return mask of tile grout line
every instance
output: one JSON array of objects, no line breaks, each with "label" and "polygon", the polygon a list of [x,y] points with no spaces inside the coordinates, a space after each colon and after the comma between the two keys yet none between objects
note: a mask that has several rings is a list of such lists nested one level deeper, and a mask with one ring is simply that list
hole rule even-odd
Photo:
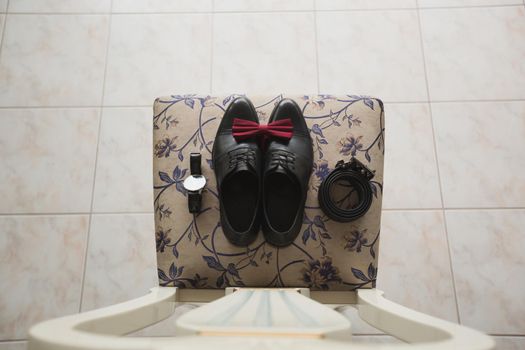
[{"label": "tile grout line", "polygon": [[314,5],[313,13],[314,19],[313,17],[314,23],[314,37],[315,53],[316,67],[317,89],[317,93],[320,94],[320,78],[319,59],[319,55],[318,38],[318,34],[317,13],[317,1],[313,0],[313,7]]},{"label": "tile grout line", "polygon": [[97,166],[101,139],[101,135],[103,112],[104,98],[108,64],[108,59],[111,37],[111,27],[113,15],[112,16],[113,0],[110,0],[110,10],[108,24],[107,40],[105,54],[104,71],[102,89],[99,111],[99,115],[98,134],[93,175],[93,181],[91,195],[91,202],[90,207],[88,229],[86,237],[86,245],[84,254],[83,269],[79,305],[79,314],[82,310],[86,274],[87,268],[89,251],[89,247],[92,225],[95,189],[96,181]]},{"label": "tile grout line", "polygon": [[[91,105],[81,106],[58,106],[60,105],[52,106],[35,105],[33,106],[0,106],[0,110],[5,109],[86,109],[101,108],[101,107],[105,109],[110,108],[150,108],[152,105],[107,105],[103,104],[102,106],[99,105],[95,106]],[[443,100],[433,101],[427,100],[405,101],[387,101],[383,100],[384,104],[426,104],[433,103],[431,104],[462,103],[493,103],[516,102],[525,102],[525,99],[498,99],[472,100],[467,100]]]},{"label": "tile grout line", "polygon": [[495,4],[475,5],[453,6],[441,6],[419,7],[418,5],[418,9],[426,11],[429,10],[440,10],[447,9],[445,10],[452,9],[460,9],[481,8],[495,8],[516,7],[521,7],[521,4],[516,3],[514,4]]},{"label": "tile grout line", "polygon": [[4,43],[4,40],[7,27],[8,14],[9,0],[7,0],[6,5],[6,11],[4,14],[4,22],[2,26],[2,34],[0,38],[0,62],[1,60]]},{"label": "tile grout line", "polygon": [[[396,7],[374,8],[327,9],[314,9],[319,12],[360,12],[395,11],[407,11],[420,9],[425,11],[430,10],[454,9],[487,8],[520,7],[523,5],[522,4],[518,3],[514,4],[472,5],[468,6],[456,6],[410,7]],[[45,11],[39,12],[7,11],[5,12],[15,15],[100,15],[165,15],[188,14],[193,14],[197,15],[202,14],[209,14],[213,11],[180,11],[175,10],[171,11],[131,12],[121,11],[123,12],[115,12],[111,11],[107,12],[46,12]],[[262,11],[252,10],[228,10],[214,11],[218,14],[235,14],[258,13],[307,13],[313,10],[291,9],[292,10],[283,9],[280,10],[266,10]]]},{"label": "tile grout line", "polygon": [[445,210],[444,208],[443,185],[442,183],[438,157],[436,137],[433,120],[433,115],[430,90],[424,45],[422,23],[419,2],[419,0],[415,0],[418,8],[416,11],[417,15],[420,40],[420,45],[424,70],[427,95],[430,121],[431,123],[431,128],[435,161],[436,169],[438,177],[438,182],[440,194],[441,208],[441,212],[443,219],[445,237],[447,245],[448,259],[455,302],[456,312],[458,323],[461,323],[458,295],[456,285],[452,256]]}]

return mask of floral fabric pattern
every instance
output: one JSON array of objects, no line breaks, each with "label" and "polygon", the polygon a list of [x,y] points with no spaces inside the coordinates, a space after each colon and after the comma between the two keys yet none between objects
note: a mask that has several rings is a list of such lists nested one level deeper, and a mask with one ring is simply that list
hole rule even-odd
[{"label": "floral fabric pattern", "polygon": [[[382,193],[384,146],[384,110],[382,101],[367,96],[345,95],[286,96],[282,95],[270,97],[248,96],[256,107],[261,123],[265,123],[276,103],[285,98],[293,98],[302,109],[312,136],[314,151],[314,162],[302,230],[291,246],[278,248],[266,243],[262,231],[255,242],[248,247],[237,247],[229,243],[223,235],[220,225],[218,197],[211,154],[215,133],[224,112],[233,99],[239,95],[217,96],[185,95],[173,95],[156,99],[154,106],[153,126],[154,132],[153,158],[155,229],[159,282],[161,286],[174,286],[184,288],[224,288],[230,286],[269,287],[307,287],[313,290],[350,290],[374,287],[376,282]],[[361,218],[351,223],[334,222],[324,215],[317,202],[317,192],[320,184],[339,160],[349,160],[353,155],[376,172],[371,184],[374,197],[370,210]],[[196,217],[188,212],[186,193],[181,183],[189,173],[189,156],[191,152],[201,152],[203,161],[202,170],[208,184],[203,193],[202,210]]]}]

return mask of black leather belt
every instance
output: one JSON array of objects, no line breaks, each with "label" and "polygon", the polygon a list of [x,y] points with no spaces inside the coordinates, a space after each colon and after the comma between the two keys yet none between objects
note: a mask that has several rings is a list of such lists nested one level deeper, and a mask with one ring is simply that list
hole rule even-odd
[{"label": "black leather belt", "polygon": [[[348,222],[353,221],[363,216],[369,209],[371,205],[373,197],[373,193],[370,185],[370,181],[374,176],[374,172],[370,170],[356,158],[352,157],[350,161],[346,163],[342,160],[337,163],[335,168],[321,183],[318,193],[318,200],[321,208],[326,215],[333,220],[340,222]],[[351,202],[351,197],[355,194],[354,198],[354,203]]]}]

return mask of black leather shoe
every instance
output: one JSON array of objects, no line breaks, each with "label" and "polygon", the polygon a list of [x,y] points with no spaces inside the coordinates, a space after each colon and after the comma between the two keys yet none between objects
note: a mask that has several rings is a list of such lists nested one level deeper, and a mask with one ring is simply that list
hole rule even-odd
[{"label": "black leather shoe", "polygon": [[220,206],[220,217],[222,229],[227,239],[233,244],[240,246],[247,246],[255,240],[260,227],[260,220],[259,211],[261,169],[262,165],[261,154],[255,137],[250,138],[237,142],[232,133],[233,119],[237,118],[259,123],[256,111],[252,103],[246,97],[239,97],[232,102],[227,109],[219,126],[215,139],[212,152],[212,158],[217,184]]},{"label": "black leather shoe", "polygon": [[263,173],[263,193],[262,198],[263,224],[263,231],[267,242],[277,246],[285,246],[291,244],[297,236],[302,225],[309,179],[312,171],[313,163],[313,155],[312,140],[307,126],[299,106],[293,100],[284,99],[275,107],[270,118],[269,123],[290,118],[293,126],[293,134],[290,140],[271,139],[266,150]]}]

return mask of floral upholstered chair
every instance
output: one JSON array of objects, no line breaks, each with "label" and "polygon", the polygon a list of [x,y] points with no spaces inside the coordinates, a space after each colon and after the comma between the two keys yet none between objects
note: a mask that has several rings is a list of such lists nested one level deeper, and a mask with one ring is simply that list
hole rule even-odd
[{"label": "floral upholstered chair", "polygon": [[[276,103],[286,97],[294,99],[299,105],[310,128],[314,151],[314,167],[310,182],[302,231],[291,246],[277,248],[264,241],[262,234],[247,250],[230,244],[223,235],[219,222],[219,206],[211,160],[211,152],[214,136],[222,115],[229,104],[237,95],[219,96],[175,95],[156,99],[154,106],[154,197],[159,285],[186,288],[271,287],[304,287],[313,290],[350,290],[374,287],[377,274],[377,251],[379,243],[384,151],[384,122],[383,105],[380,100],[361,96],[276,96],[252,98],[261,123],[265,123]],[[364,217],[350,223],[339,223],[328,219],[317,204],[317,192],[320,184],[339,160],[356,157],[376,173],[371,182],[374,196],[371,208]],[[182,181],[189,172],[189,156],[190,152],[201,152],[204,161],[203,172],[209,183],[203,195],[203,211],[195,217],[188,212]]]},{"label": "floral upholstered chair", "polygon": [[[124,349],[128,350],[188,348],[199,350],[221,347],[237,347],[245,349],[275,348],[340,349],[368,349],[372,347],[352,342],[350,321],[334,310],[338,305],[355,304],[362,319],[385,332],[412,344],[378,345],[383,349],[394,347],[398,350],[415,348],[423,350],[454,349],[489,350],[495,345],[491,338],[474,330],[416,312],[386,300],[375,287],[377,277],[385,142],[384,133],[384,107],[381,101],[371,97],[351,95],[285,96],[249,96],[254,103],[261,122],[266,122],[275,104],[285,97],[294,99],[301,107],[313,140],[314,160],[301,232],[290,246],[277,248],[266,242],[262,234],[248,248],[231,245],[223,235],[219,221],[219,207],[211,154],[214,136],[224,111],[236,96],[172,95],[155,100],[153,118],[154,139],[153,158],[155,229],[151,238],[156,240],[159,285],[146,296],[102,309],[43,322],[30,329],[29,349],[33,350],[64,349]],[[370,183],[373,196],[371,206],[364,216],[349,223],[340,223],[329,219],[319,207],[317,196],[320,184],[339,160],[346,160],[355,157],[376,173]],[[191,152],[200,152],[203,159],[202,172],[209,182],[202,196],[202,210],[195,215],[189,213],[183,182],[189,172],[189,158]],[[176,308],[185,303],[207,303],[177,317],[175,337],[117,337],[143,328],[173,315]]]}]

